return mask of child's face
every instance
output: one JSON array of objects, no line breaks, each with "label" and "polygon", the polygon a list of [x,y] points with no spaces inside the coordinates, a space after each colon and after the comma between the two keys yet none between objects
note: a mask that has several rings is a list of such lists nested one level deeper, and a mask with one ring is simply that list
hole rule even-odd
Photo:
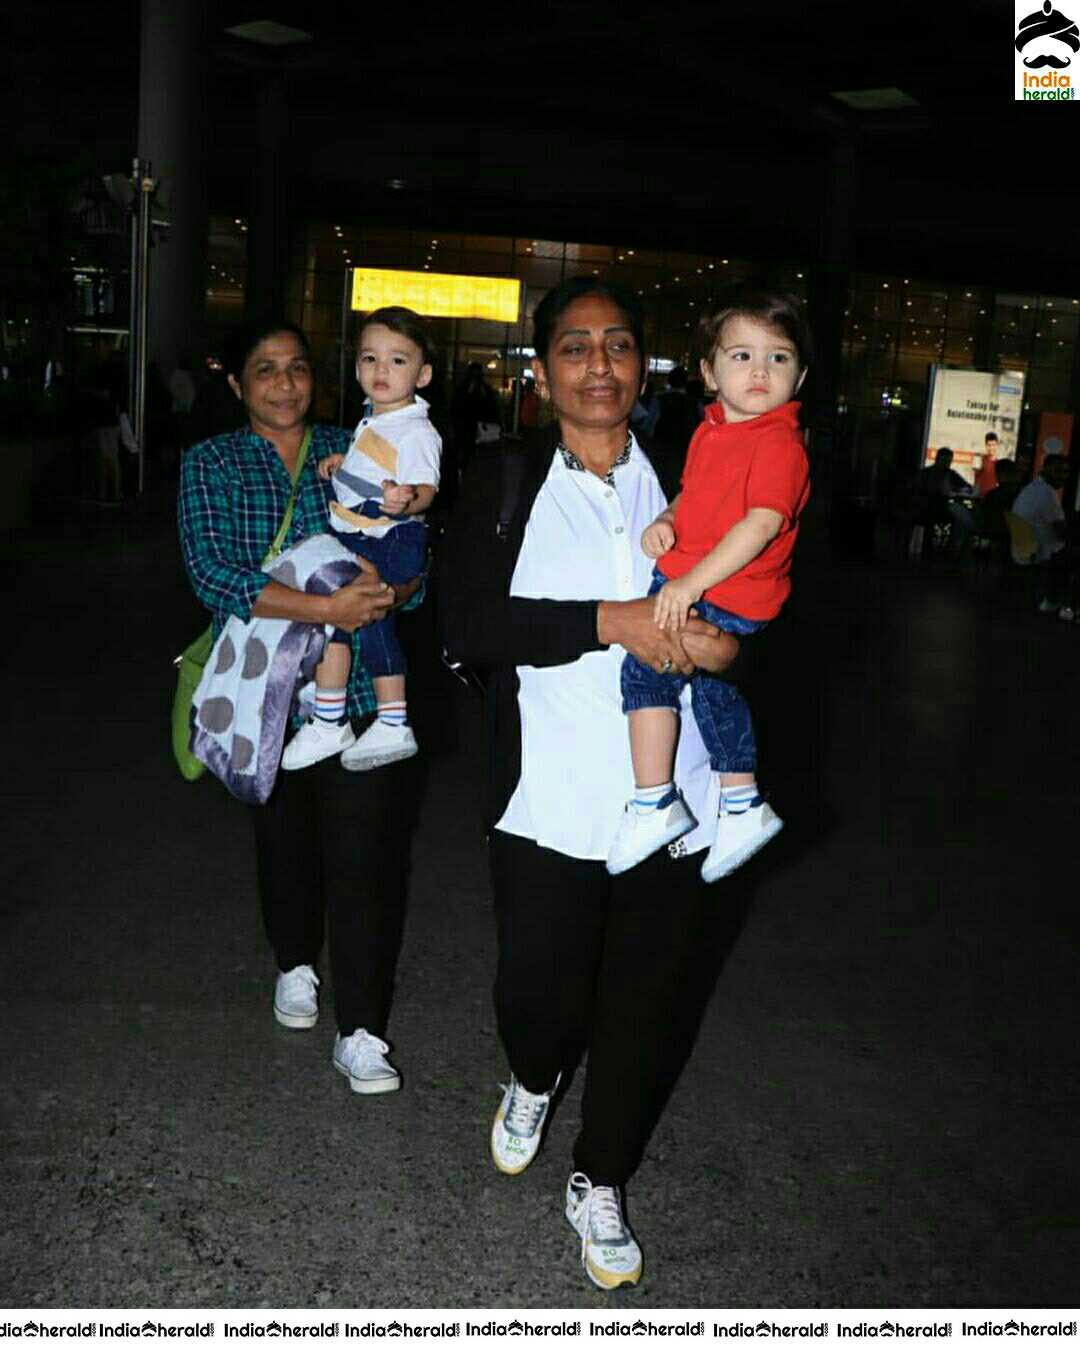
[{"label": "child's face", "polygon": [[788,402],[801,385],[806,372],[800,368],[797,350],[788,338],[758,321],[735,314],[724,323],[716,350],[710,360],[701,361],[701,372],[707,387],[717,395],[727,422],[741,422],[755,418]]},{"label": "child's face", "polygon": [[365,394],[371,401],[376,415],[398,409],[411,403],[416,389],[425,387],[432,378],[432,366],[424,362],[421,348],[409,338],[379,323],[364,328],[361,334],[356,366],[356,376]]}]

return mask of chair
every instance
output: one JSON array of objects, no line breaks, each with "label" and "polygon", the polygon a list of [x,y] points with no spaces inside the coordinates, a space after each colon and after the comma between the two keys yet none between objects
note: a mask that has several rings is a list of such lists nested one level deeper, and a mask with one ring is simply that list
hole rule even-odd
[{"label": "chair", "polygon": [[1016,584],[1008,586],[1016,601],[1025,606],[1034,605],[1036,600],[1043,569],[1036,561],[1038,550],[1038,540],[1031,524],[1011,511],[1007,511],[1002,515],[1008,532],[1010,565],[1003,578],[1006,582],[1010,574]]},{"label": "chair", "polygon": [[906,504],[906,518],[903,523],[906,556],[913,562],[921,561],[927,547],[939,551],[948,546],[952,527],[945,498],[915,492]]},{"label": "chair", "polygon": [[1033,528],[1025,519],[1008,510],[1003,516],[1009,536],[1011,558],[1014,564],[1025,567],[1034,564],[1038,549],[1038,542]]}]

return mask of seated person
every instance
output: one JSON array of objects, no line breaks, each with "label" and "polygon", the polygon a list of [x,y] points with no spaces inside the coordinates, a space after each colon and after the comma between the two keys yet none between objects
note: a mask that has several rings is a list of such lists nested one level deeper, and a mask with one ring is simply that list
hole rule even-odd
[{"label": "seated person", "polygon": [[962,476],[952,469],[953,453],[951,447],[940,447],[937,452],[934,463],[920,471],[916,480],[916,492],[925,504],[924,521],[928,524],[948,524],[952,526],[953,542],[951,551],[957,559],[968,549],[976,521],[970,508],[955,498],[973,496],[973,489]]},{"label": "seated person", "polygon": [[1013,509],[1013,505],[1020,490],[1020,476],[1015,461],[1004,459],[996,463],[996,485],[979,502],[979,519],[981,532],[996,541],[1007,542],[1009,537],[1004,514]]}]

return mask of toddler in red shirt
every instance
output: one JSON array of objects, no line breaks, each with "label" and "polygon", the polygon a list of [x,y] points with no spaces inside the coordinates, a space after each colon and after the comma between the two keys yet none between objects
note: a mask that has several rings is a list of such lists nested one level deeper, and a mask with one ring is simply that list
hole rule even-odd
[{"label": "toddler in red shirt", "polygon": [[[677,632],[691,612],[740,638],[756,632],[778,614],[790,590],[790,566],[800,515],[809,494],[809,472],[794,395],[802,385],[809,359],[809,334],[797,300],[789,296],[744,292],[700,324],[701,373],[716,398],[690,442],[678,497],[643,531],[642,549],[657,562],[652,588],[657,625]],[[628,655],[622,669],[623,707],[628,716],[635,786],[607,860],[607,871],[618,875],[697,825],[672,779],[680,698],[688,677],[655,671]],[[756,745],[748,707],[735,685],[701,673],[689,677],[692,710],[720,783],[720,803],[715,837],[701,869],[703,878],[711,882],[735,870],[782,828],[782,821],[756,791]]]}]

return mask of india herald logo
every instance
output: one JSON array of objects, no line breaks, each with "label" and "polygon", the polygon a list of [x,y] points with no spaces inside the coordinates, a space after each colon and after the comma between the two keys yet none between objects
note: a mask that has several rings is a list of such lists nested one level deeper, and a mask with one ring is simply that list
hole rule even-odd
[{"label": "india herald logo", "polygon": [[1071,56],[1066,53],[1067,48],[1073,53],[1080,51],[1080,29],[1074,21],[1052,6],[1051,0],[1043,0],[1042,7],[1020,21],[1014,44],[1017,52],[1023,52],[1030,47],[1032,52],[1022,61],[1025,67],[1035,70],[1048,66],[1057,69],[1066,69],[1071,63]]}]

